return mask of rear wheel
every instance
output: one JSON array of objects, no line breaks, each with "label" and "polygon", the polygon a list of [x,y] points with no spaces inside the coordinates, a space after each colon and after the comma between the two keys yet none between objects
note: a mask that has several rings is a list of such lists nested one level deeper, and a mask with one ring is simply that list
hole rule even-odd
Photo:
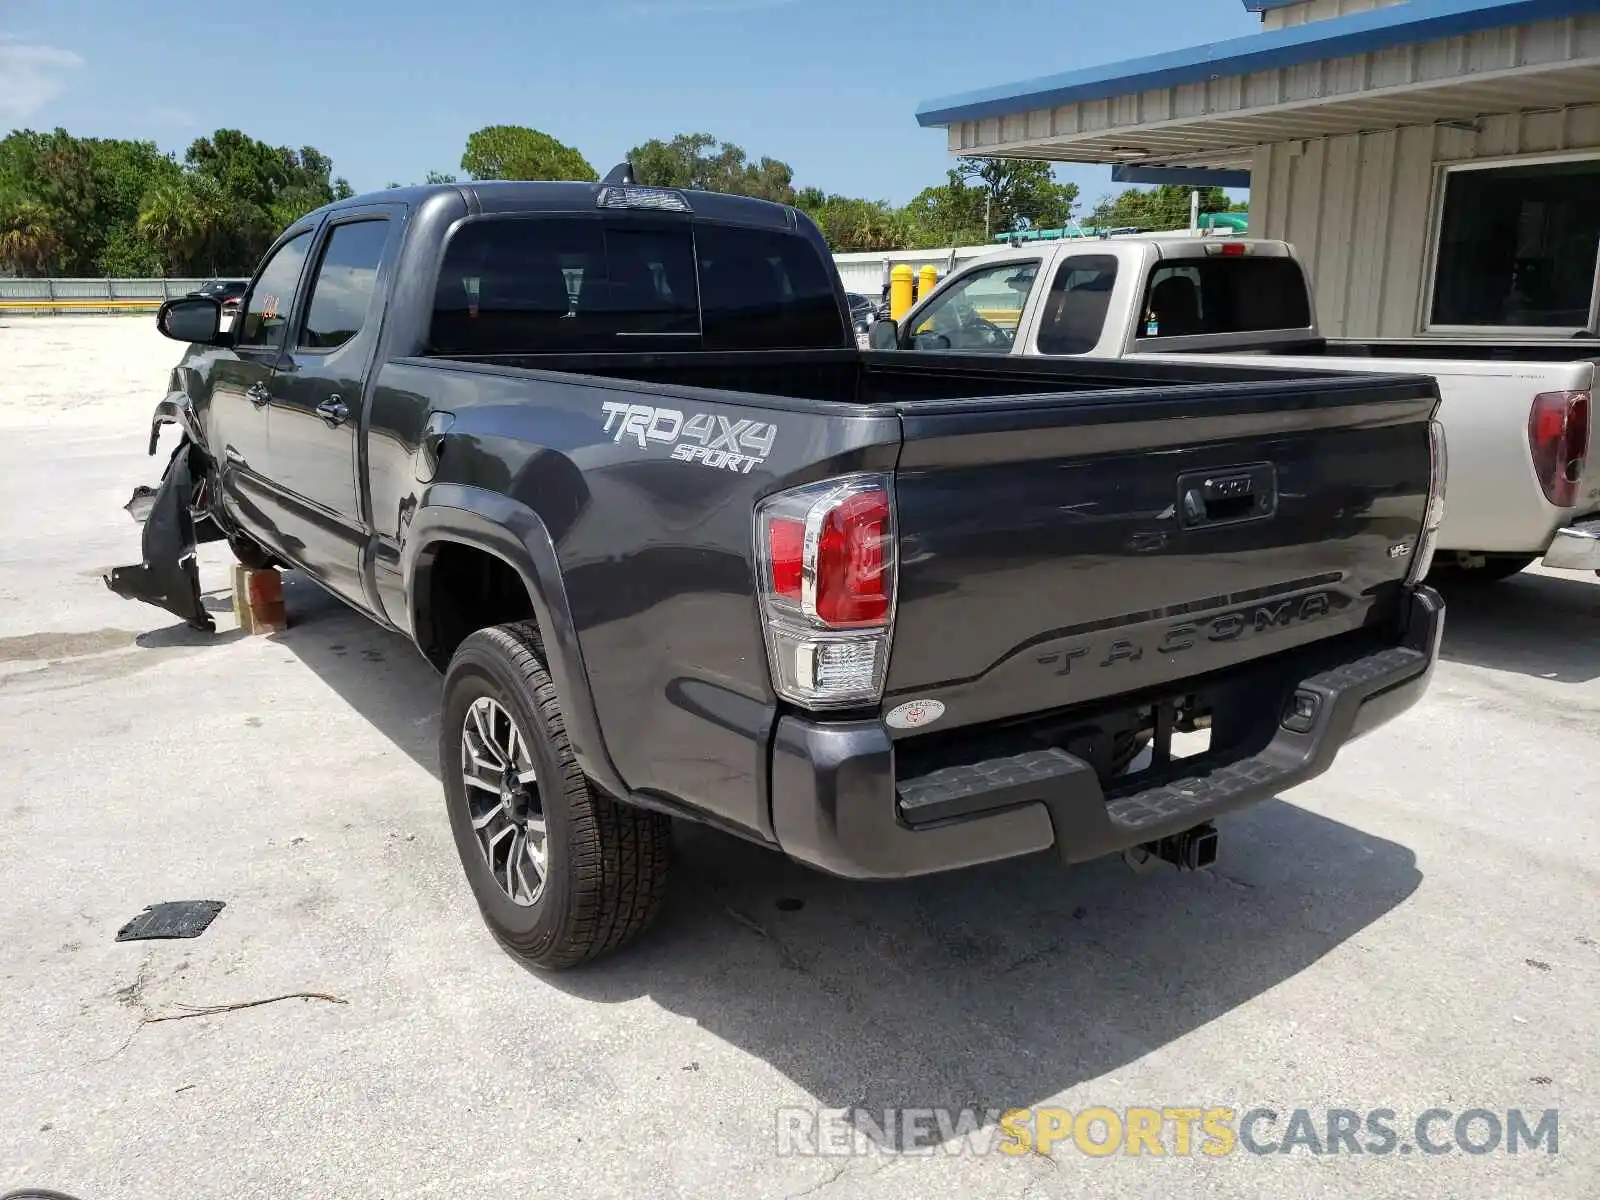
[{"label": "rear wheel", "polygon": [[445,676],[441,749],[441,771],[449,817],[461,862],[486,923],[506,947],[540,969],[574,967],[629,942],[654,920],[664,896],[670,861],[670,821],[663,815],[620,804],[594,791],[572,753],[555,688],[541,660],[542,645],[531,622],[481,629],[465,639],[453,655]]},{"label": "rear wheel", "polygon": [[1487,554],[1456,552],[1452,554],[1440,554],[1429,573],[1431,580],[1447,584],[1489,584],[1505,580],[1521,572],[1534,562],[1537,556],[1529,554]]}]

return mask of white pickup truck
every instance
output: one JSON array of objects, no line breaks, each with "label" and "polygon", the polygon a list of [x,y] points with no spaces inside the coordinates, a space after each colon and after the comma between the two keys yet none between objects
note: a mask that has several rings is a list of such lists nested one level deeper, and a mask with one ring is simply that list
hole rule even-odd
[{"label": "white pickup truck", "polygon": [[1589,453],[1600,338],[1486,341],[1430,338],[1363,342],[1322,338],[1306,276],[1292,246],[1282,241],[1175,234],[1057,242],[996,251],[966,264],[910,310],[899,324],[882,320],[868,335],[873,348],[1182,361],[1203,353],[1207,362],[1286,366],[1433,375],[1438,383],[1450,470],[1445,516],[1434,561],[1437,572],[1486,582],[1511,576],[1542,556],[1546,567],[1600,571],[1600,456]]}]

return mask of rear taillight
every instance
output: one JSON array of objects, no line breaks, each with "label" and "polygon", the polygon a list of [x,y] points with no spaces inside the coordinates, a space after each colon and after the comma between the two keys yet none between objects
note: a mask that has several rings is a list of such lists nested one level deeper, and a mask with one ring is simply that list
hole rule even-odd
[{"label": "rear taillight", "polygon": [[1559,391],[1538,394],[1534,397],[1529,420],[1529,443],[1536,474],[1548,501],[1558,507],[1570,507],[1576,504],[1589,448],[1591,394],[1586,391]]},{"label": "rear taillight", "polygon": [[1439,529],[1444,519],[1448,478],[1448,451],[1443,425],[1437,420],[1429,420],[1430,467],[1429,488],[1422,532],[1407,577],[1407,584],[1419,584],[1428,574],[1435,551]]},{"label": "rear taillight", "polygon": [[893,508],[888,477],[877,475],[853,475],[779,493],[763,500],[755,512],[755,529],[759,566],[758,595],[774,688],[782,698],[812,710],[874,704],[881,698],[889,650],[895,583]]}]

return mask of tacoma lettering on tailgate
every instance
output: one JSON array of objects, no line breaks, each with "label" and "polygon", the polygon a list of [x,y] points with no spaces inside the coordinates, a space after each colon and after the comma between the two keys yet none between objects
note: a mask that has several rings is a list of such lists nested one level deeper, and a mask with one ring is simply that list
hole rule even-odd
[{"label": "tacoma lettering on tailgate", "polygon": [[1125,636],[1036,655],[1036,661],[1059,675],[1070,674],[1075,665],[1113,666],[1119,663],[1141,661],[1147,649],[1161,655],[1175,655],[1203,643],[1233,642],[1239,639],[1316,620],[1348,607],[1350,598],[1336,591],[1319,591],[1296,597],[1268,601],[1207,616],[1187,619],[1157,627],[1138,637]]}]

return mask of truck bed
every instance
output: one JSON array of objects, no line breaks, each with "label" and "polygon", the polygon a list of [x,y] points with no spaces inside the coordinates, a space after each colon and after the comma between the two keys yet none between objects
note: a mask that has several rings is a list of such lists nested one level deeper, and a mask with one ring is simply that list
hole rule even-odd
[{"label": "truck bed", "polygon": [[[408,460],[382,461],[416,443],[413,397],[428,396],[455,411],[470,479],[478,454],[496,462],[514,499],[561,513],[546,516],[608,746],[629,789],[667,796],[691,794],[735,827],[762,826],[747,776],[688,785],[686,761],[725,762],[770,725],[776,701],[761,657],[750,514],[763,496],[844,471],[892,474],[896,511],[897,601],[882,707],[936,701],[945,714],[935,729],[890,732],[917,759],[945,744],[977,747],[1066,719],[1121,696],[1117,729],[1139,721],[1133,698],[1183,692],[1199,704],[1222,703],[1203,682],[1252,662],[1282,661],[1290,674],[1321,668],[1303,656],[1354,638],[1394,645],[1404,619],[1403,587],[1429,498],[1429,420],[1438,400],[1432,379],[1196,362],[1081,361],[843,350],[835,351],[398,359],[381,368],[373,424],[396,434],[373,442],[375,512],[401,512],[411,486]],[[707,470],[676,461],[674,439],[634,438],[599,420],[604,404],[653,406],[690,421],[773,422],[772,450],[749,471]],[[1224,755],[1260,731],[1223,721],[1213,742]],[[721,697],[715,722],[697,715],[684,689]],[[1178,510],[1214,486],[1197,515]],[[448,453],[435,490],[453,483]],[[380,577],[394,551],[377,550]]]},{"label": "truck bed", "polygon": [[[989,397],[1102,392],[1110,390],[1192,385],[1299,385],[1313,380],[1318,388],[1329,387],[1325,371],[1200,361],[1192,363],[1016,357],[978,354],[842,350],[742,352],[680,352],[653,354],[546,354],[412,359],[418,363],[521,370],[736,392],[744,399],[770,396],[864,405]],[[1366,380],[1362,375],[1346,375],[1345,381]]]},{"label": "truck bed", "polygon": [[[1380,340],[1322,339],[1265,345],[1259,352],[1268,355],[1311,357],[1513,362],[1520,363],[1562,363],[1585,362],[1600,364],[1600,342],[1593,338],[1551,339],[1514,339],[1496,342],[1459,338],[1429,338]],[[1225,354],[1250,353],[1237,347],[1219,347],[1214,353]],[[1214,352],[1202,347],[1189,349],[1184,353],[1203,354]]]}]

